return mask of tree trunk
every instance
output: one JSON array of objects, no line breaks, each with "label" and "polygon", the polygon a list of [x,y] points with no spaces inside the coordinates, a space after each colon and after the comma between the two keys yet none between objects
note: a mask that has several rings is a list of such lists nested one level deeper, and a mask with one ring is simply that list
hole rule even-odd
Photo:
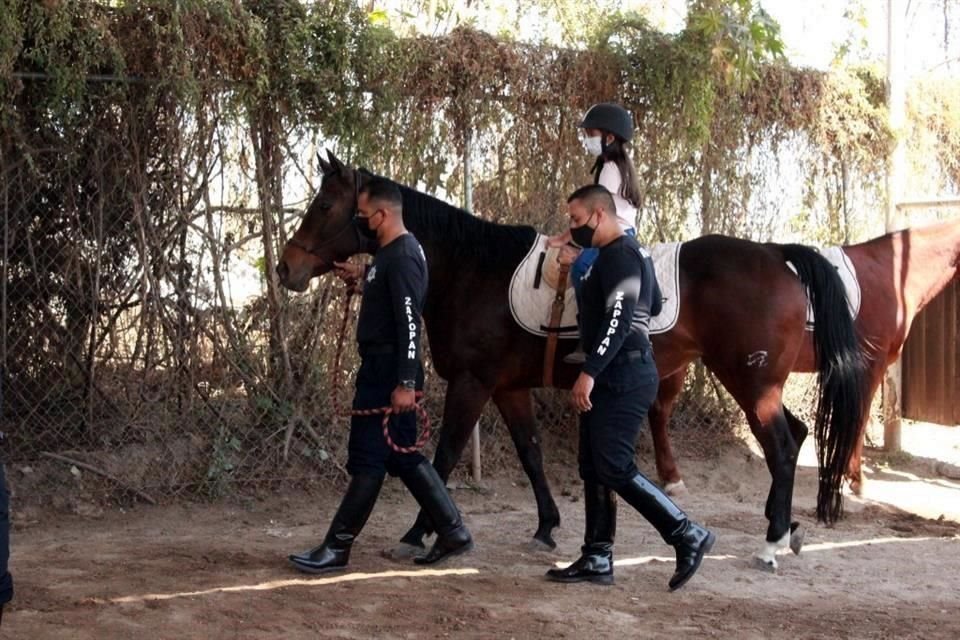
[{"label": "tree trunk", "polygon": [[273,388],[283,396],[292,380],[292,370],[287,345],[285,316],[279,279],[276,273],[276,263],[277,232],[274,215],[282,210],[282,161],[280,140],[281,126],[279,114],[268,105],[261,105],[250,120],[255,154],[258,196],[262,222],[262,236],[264,252],[264,266],[267,289],[266,297],[269,315],[270,376]]}]

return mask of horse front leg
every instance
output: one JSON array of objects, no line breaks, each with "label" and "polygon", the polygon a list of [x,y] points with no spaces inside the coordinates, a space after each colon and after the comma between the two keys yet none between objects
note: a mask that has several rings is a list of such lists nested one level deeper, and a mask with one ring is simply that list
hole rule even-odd
[{"label": "horse front leg", "polygon": [[535,544],[544,546],[551,550],[557,548],[551,532],[560,525],[560,515],[544,473],[542,454],[538,432],[533,412],[531,393],[529,389],[516,390],[498,391],[494,394],[493,399],[508,427],[522,465],[531,483],[538,509],[538,527],[533,537]]},{"label": "horse front leg", "polygon": [[656,399],[648,412],[648,417],[654,449],[657,472],[666,493],[672,496],[686,495],[688,492],[676,462],[668,432],[669,421],[677,399],[682,389],[687,370],[686,366],[674,374],[660,380]]},{"label": "horse front leg", "polygon": [[[445,398],[443,420],[442,426],[434,457],[433,464],[440,478],[446,482],[459,460],[485,404],[490,399],[490,391],[471,374],[465,372],[450,380]],[[434,528],[426,514],[421,509],[414,524],[401,538],[400,545],[386,554],[393,559],[406,559],[421,552],[424,547],[423,538],[433,532]]]}]

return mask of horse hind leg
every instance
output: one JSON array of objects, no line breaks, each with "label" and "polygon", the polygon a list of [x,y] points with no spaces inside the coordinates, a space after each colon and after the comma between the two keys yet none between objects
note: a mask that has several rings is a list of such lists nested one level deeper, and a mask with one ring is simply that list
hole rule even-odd
[{"label": "horse hind leg", "polygon": [[[798,521],[791,521],[789,535],[785,545],[782,539],[775,543],[773,553],[788,546],[795,555],[800,555],[805,538],[806,531]],[[784,405],[783,411],[789,430],[798,454],[809,432],[808,428],[804,422],[798,418]],[[765,515],[769,520],[772,516],[774,507],[774,494],[771,489],[765,508]],[[764,568],[769,568],[768,562],[761,560]],[[776,565],[774,560],[774,570]],[[765,552],[764,557],[768,556]]]},{"label": "horse hind leg", "polygon": [[[798,454],[809,432],[807,425],[793,414],[784,405],[783,409],[785,417],[789,426],[790,432],[795,444]],[[790,533],[789,544],[791,551],[796,555],[800,555],[806,534],[805,530],[798,521],[792,521],[790,525]]]},{"label": "horse hind leg", "polygon": [[871,361],[868,376],[869,376],[868,391],[865,396],[866,409],[864,413],[864,418],[859,427],[858,436],[851,455],[848,461],[845,475],[852,493],[857,496],[862,496],[865,488],[866,483],[862,465],[863,448],[868,424],[872,418],[870,414],[870,407],[882,380],[884,368],[877,365],[875,361]]},{"label": "horse hind leg", "polygon": [[560,525],[560,514],[551,492],[544,472],[542,454],[536,423],[533,412],[530,389],[518,389],[506,391],[497,391],[494,395],[493,399],[507,425],[522,465],[531,483],[538,509],[538,527],[533,537],[534,548],[556,549],[556,543],[552,536],[553,530]]},{"label": "horse hind leg", "polygon": [[672,375],[660,380],[656,400],[650,408],[648,414],[654,449],[657,472],[666,493],[672,496],[686,495],[688,491],[678,467],[672,447],[668,431],[669,422],[676,402],[682,390],[688,367],[685,367]]},{"label": "horse hind leg", "polygon": [[777,554],[791,546],[791,532],[796,529],[790,519],[792,507],[792,497],[799,447],[793,434],[802,435],[803,424],[792,415],[792,422],[782,404],[782,384],[768,384],[764,392],[757,394],[751,393],[750,381],[743,377],[739,378],[718,376],[744,410],[751,430],[763,449],[768,470],[771,476],[771,485],[765,507],[765,515],[769,522],[763,547],[755,556],[757,565],[767,571],[775,572],[778,568]]},{"label": "horse hind leg", "polygon": [[[772,402],[766,403],[766,407],[748,416],[751,429],[763,448],[768,468],[772,480],[765,511],[769,523],[764,545],[756,557],[757,566],[774,573],[778,568],[777,553],[793,547],[791,534],[799,528],[798,522],[791,522],[792,497],[799,447],[794,438],[794,430],[803,426],[799,420],[793,417],[797,424],[793,424],[787,417],[787,412],[777,400],[775,408],[771,408]],[[804,534],[801,530],[800,544]]]}]

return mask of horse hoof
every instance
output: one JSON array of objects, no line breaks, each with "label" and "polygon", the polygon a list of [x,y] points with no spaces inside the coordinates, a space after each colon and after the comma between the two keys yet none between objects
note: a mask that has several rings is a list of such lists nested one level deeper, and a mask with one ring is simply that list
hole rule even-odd
[{"label": "horse hoof", "polygon": [[385,558],[397,562],[409,562],[414,558],[423,554],[425,550],[425,546],[419,546],[401,542],[391,549],[384,549],[380,554]]},{"label": "horse hoof", "polygon": [[754,567],[768,573],[775,574],[778,568],[778,562],[774,559],[768,559],[758,556],[754,556],[753,561]]},{"label": "horse hoof", "polygon": [[689,492],[683,480],[681,480],[674,482],[665,483],[664,490],[667,495],[674,497],[680,497],[689,495]]},{"label": "horse hoof", "polygon": [[556,543],[550,538],[546,541],[535,537],[526,543],[525,547],[528,552],[534,553],[553,552],[556,548]]},{"label": "horse hoof", "polygon": [[799,555],[802,549],[806,532],[804,528],[798,526],[793,528],[789,544],[790,548],[795,555]]},{"label": "horse hoof", "polygon": [[863,489],[864,489],[862,480],[855,480],[850,482],[849,487],[852,494],[858,497],[863,497]]}]

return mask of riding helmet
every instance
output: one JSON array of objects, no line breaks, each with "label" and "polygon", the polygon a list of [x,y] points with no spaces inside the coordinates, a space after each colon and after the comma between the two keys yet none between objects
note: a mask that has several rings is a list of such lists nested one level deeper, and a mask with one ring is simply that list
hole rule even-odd
[{"label": "riding helmet", "polygon": [[620,105],[613,103],[599,103],[592,106],[585,114],[579,126],[581,128],[591,128],[600,129],[612,133],[625,141],[630,141],[633,136],[633,120],[629,112]]}]

